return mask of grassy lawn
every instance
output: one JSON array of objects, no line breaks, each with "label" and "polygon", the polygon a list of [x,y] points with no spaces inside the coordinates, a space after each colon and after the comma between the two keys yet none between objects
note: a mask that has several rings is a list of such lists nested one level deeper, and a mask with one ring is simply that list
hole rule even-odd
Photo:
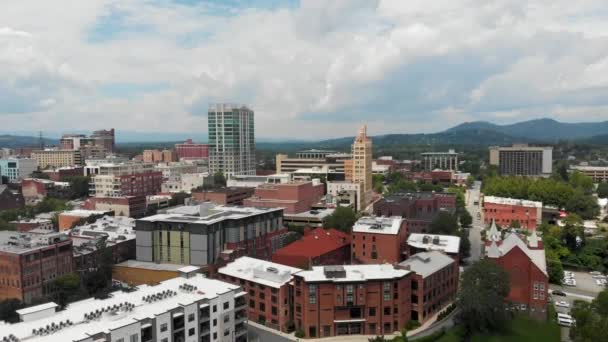
[{"label": "grassy lawn", "polygon": [[[525,316],[518,316],[512,321],[508,332],[500,335],[479,334],[474,336],[471,341],[474,342],[560,342],[560,329],[555,320],[555,314],[550,314],[552,319],[545,323],[537,321]],[[436,342],[459,342],[459,337],[454,330],[450,330],[443,336]]]}]

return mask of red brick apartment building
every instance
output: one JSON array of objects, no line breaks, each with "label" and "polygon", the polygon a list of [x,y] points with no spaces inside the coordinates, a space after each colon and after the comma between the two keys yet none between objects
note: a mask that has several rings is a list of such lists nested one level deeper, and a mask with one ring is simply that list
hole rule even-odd
[{"label": "red brick apartment building", "polygon": [[86,200],[82,209],[102,211],[113,211],[115,216],[124,216],[138,218],[144,216],[146,213],[146,196],[123,196],[119,197],[93,197]]},{"label": "red brick apartment building", "polygon": [[387,263],[394,264],[398,263],[404,259],[403,252],[406,246],[406,230],[405,221],[400,217],[363,217],[354,224],[352,231],[352,237],[351,250],[353,258],[353,263],[371,264],[378,263]]},{"label": "red brick apartment building", "polygon": [[527,242],[521,237],[514,233],[507,235],[504,240],[500,240],[500,234],[491,233],[492,237],[486,243],[486,257],[495,262],[508,272],[510,280],[510,292],[507,299],[517,306],[519,310],[528,312],[532,316],[542,319],[546,319],[546,311],[548,299],[548,289],[549,283],[544,248],[543,244],[534,231],[531,236],[527,238]]},{"label": "red brick apartment building", "polygon": [[501,226],[506,227],[510,226],[515,221],[519,222],[520,226],[529,230],[535,230],[538,225],[542,222],[542,202],[530,201],[517,199],[489,196],[484,196],[483,201],[484,224],[489,225],[493,220]]},{"label": "red brick apartment building", "polygon": [[287,331],[289,323],[293,321],[293,295],[291,282],[294,274],[303,270],[287,266],[245,256],[241,257],[219,269],[217,275],[218,279],[241,286],[249,295],[248,319],[281,331]]},{"label": "red brick apartment building", "polygon": [[310,270],[294,274],[294,300],[296,329],[303,331],[307,338],[362,334],[371,335],[391,334],[403,328],[410,319],[411,279],[412,272],[386,264],[370,265],[324,266],[314,267]]},{"label": "red brick apartment building", "polygon": [[376,216],[400,216],[405,219],[408,233],[423,233],[427,231],[428,227],[435,217],[442,211],[454,212],[456,208],[456,195],[449,193],[419,192],[411,192],[407,193],[397,193],[386,197],[374,203],[373,211]]},{"label": "red brick apartment building", "polygon": [[329,229],[317,228],[307,232],[302,238],[276,251],[272,256],[272,261],[281,264],[306,269],[318,265],[334,265],[349,264],[351,259],[350,247],[351,241],[349,235],[334,229]]},{"label": "red brick apartment building", "polygon": [[325,192],[325,188],[324,184],[316,180],[307,182],[297,182],[278,184],[261,184],[255,190],[253,195],[242,202],[246,206],[272,208],[283,207],[286,214],[292,214],[304,212],[310,210],[313,205],[321,199]]},{"label": "red brick apartment building", "polygon": [[254,194],[254,188],[246,187],[227,187],[223,188],[197,191],[192,191],[192,198],[199,202],[211,202],[218,205],[243,205],[243,201]]},{"label": "red brick apartment building", "polygon": [[59,168],[52,170],[43,170],[44,174],[48,175],[50,180],[59,182],[62,181],[67,181],[70,177],[83,176],[84,174],[84,167],[79,167],[74,166],[70,167],[65,167]]},{"label": "red brick apartment building", "polygon": [[181,144],[176,144],[175,149],[177,156],[179,160],[194,160],[205,159],[209,158],[209,145],[205,144],[193,143],[192,139],[188,139],[187,141]]},{"label": "red brick apartment building", "polygon": [[28,303],[47,294],[50,290],[49,285],[53,280],[62,275],[72,272],[72,241],[65,235],[56,233],[37,235],[20,233],[8,231],[0,231],[0,300],[10,299],[14,298]]},{"label": "red brick apartment building", "polygon": [[438,251],[416,253],[406,260],[400,263],[398,267],[408,270],[413,271],[411,287],[412,291],[411,298],[411,319],[424,323],[435,314],[443,309],[447,305],[455,300],[457,293],[459,277],[459,266],[457,261],[443,253]]}]

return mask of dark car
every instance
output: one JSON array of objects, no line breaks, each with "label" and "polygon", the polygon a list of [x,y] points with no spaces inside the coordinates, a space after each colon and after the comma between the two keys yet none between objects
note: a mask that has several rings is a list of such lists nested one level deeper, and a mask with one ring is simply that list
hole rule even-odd
[{"label": "dark car", "polygon": [[552,293],[553,295],[560,296],[566,296],[566,295],[563,291],[559,290],[553,290]]}]

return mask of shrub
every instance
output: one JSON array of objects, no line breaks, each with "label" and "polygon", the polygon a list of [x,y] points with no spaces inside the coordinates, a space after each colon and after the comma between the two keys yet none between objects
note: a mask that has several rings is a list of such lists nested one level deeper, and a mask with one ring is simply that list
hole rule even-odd
[{"label": "shrub", "polygon": [[300,338],[304,338],[305,336],[305,334],[303,330],[299,329],[295,332],[295,337]]},{"label": "shrub", "polygon": [[416,320],[411,320],[406,324],[406,328],[408,331],[413,330],[419,327],[420,327],[420,322]]}]

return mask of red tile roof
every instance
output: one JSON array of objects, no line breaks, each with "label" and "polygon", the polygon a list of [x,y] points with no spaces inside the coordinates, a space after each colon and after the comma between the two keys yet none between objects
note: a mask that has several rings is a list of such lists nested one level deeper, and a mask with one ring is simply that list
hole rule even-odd
[{"label": "red tile roof", "polygon": [[297,256],[314,257],[322,255],[350,244],[350,235],[334,229],[330,229],[316,228],[302,237],[300,240],[292,243],[285,247],[278,250],[273,254],[278,255],[286,255]]}]

